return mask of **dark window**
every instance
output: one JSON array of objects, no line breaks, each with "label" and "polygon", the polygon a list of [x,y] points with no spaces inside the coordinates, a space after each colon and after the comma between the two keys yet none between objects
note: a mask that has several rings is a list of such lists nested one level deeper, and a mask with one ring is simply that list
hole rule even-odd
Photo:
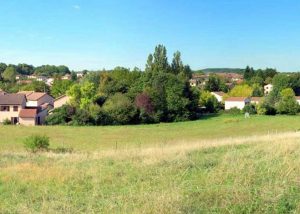
[{"label": "dark window", "polygon": [[5,112],[10,111],[10,107],[8,106],[1,106],[0,111],[4,111]]},{"label": "dark window", "polygon": [[13,124],[17,124],[18,122],[18,117],[11,117],[11,123]]},{"label": "dark window", "polygon": [[18,106],[13,106],[13,111],[16,112],[18,111]]}]

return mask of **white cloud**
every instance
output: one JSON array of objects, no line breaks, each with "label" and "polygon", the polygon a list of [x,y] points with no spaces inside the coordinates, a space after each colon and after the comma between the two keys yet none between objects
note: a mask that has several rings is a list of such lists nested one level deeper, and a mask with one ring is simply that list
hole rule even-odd
[{"label": "white cloud", "polygon": [[80,10],[81,7],[78,5],[73,5],[73,7],[72,5],[73,9],[78,10]]}]

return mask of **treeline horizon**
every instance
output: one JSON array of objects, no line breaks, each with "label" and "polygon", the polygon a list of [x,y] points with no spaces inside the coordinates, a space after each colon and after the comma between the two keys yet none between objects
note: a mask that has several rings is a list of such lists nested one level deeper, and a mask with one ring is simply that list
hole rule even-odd
[{"label": "treeline horizon", "polygon": [[[147,68],[142,69],[136,66],[132,68],[129,68],[125,66],[120,65],[113,68],[91,69],[71,69],[66,65],[52,65],[50,64],[34,65],[26,63],[22,63],[14,64],[10,63],[0,62],[0,76],[7,68],[11,68],[15,70],[16,75],[36,75],[50,77],[48,76],[61,75],[70,74],[73,72],[77,73],[80,72],[98,72],[105,71],[109,72],[119,67],[129,69],[127,70],[134,71],[136,70],[144,72]],[[268,67],[255,69],[249,65],[244,68],[235,68],[227,67],[221,68],[215,67],[199,69],[191,69],[191,73],[204,73],[202,74],[211,73],[232,73],[243,74],[247,67],[251,67],[254,71],[265,70],[274,70],[280,73],[297,73],[300,71],[293,71],[287,72],[279,71],[275,68]]]}]

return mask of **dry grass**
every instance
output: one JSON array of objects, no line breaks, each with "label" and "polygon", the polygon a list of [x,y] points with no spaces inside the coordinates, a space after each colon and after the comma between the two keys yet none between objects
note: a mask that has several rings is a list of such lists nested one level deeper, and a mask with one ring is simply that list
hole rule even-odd
[{"label": "dry grass", "polygon": [[175,141],[162,144],[153,144],[153,146],[109,150],[90,152],[77,152],[70,154],[63,154],[45,153],[34,155],[23,152],[14,153],[7,151],[0,152],[0,213],[290,213],[300,213],[300,149],[299,142],[300,132],[287,132],[275,134],[196,141]]}]

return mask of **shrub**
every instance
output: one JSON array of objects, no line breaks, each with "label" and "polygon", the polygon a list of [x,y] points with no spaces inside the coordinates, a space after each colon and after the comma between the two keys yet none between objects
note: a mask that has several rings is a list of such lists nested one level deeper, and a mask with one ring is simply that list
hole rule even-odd
[{"label": "shrub", "polygon": [[11,120],[7,119],[6,118],[3,122],[3,125],[12,125]]},{"label": "shrub", "polygon": [[63,125],[68,124],[72,119],[73,114],[74,116],[76,109],[73,107],[68,105],[64,105],[61,107],[53,110],[52,114],[49,115],[46,119],[46,124],[49,125]]},{"label": "shrub", "polygon": [[276,115],[276,110],[272,104],[269,98],[266,98],[262,100],[257,106],[257,113],[260,115]]},{"label": "shrub", "polygon": [[295,95],[293,89],[289,88],[285,89],[280,92],[280,100],[277,104],[276,102],[276,109],[279,114],[284,114],[295,115],[299,110],[299,106],[295,98]]},{"label": "shrub", "polygon": [[200,95],[199,104],[201,107],[205,107],[205,110],[210,113],[214,113],[218,111],[219,105],[218,101],[211,93],[207,91],[202,91]]},{"label": "shrub", "polygon": [[243,109],[243,113],[256,114],[257,112],[255,106],[256,105],[251,104],[247,104]]},{"label": "shrub", "polygon": [[119,93],[117,93],[108,99],[103,106],[103,109],[106,114],[109,115],[112,124],[116,125],[123,124],[131,124],[135,122],[137,116],[137,110],[132,102],[126,95]]},{"label": "shrub", "polygon": [[34,153],[40,151],[48,151],[49,145],[49,137],[48,137],[44,135],[33,135],[26,138],[25,137],[24,144],[25,148],[30,151]]},{"label": "shrub", "polygon": [[226,113],[234,115],[237,115],[242,113],[242,111],[236,107],[232,108],[228,110],[226,110]]}]

